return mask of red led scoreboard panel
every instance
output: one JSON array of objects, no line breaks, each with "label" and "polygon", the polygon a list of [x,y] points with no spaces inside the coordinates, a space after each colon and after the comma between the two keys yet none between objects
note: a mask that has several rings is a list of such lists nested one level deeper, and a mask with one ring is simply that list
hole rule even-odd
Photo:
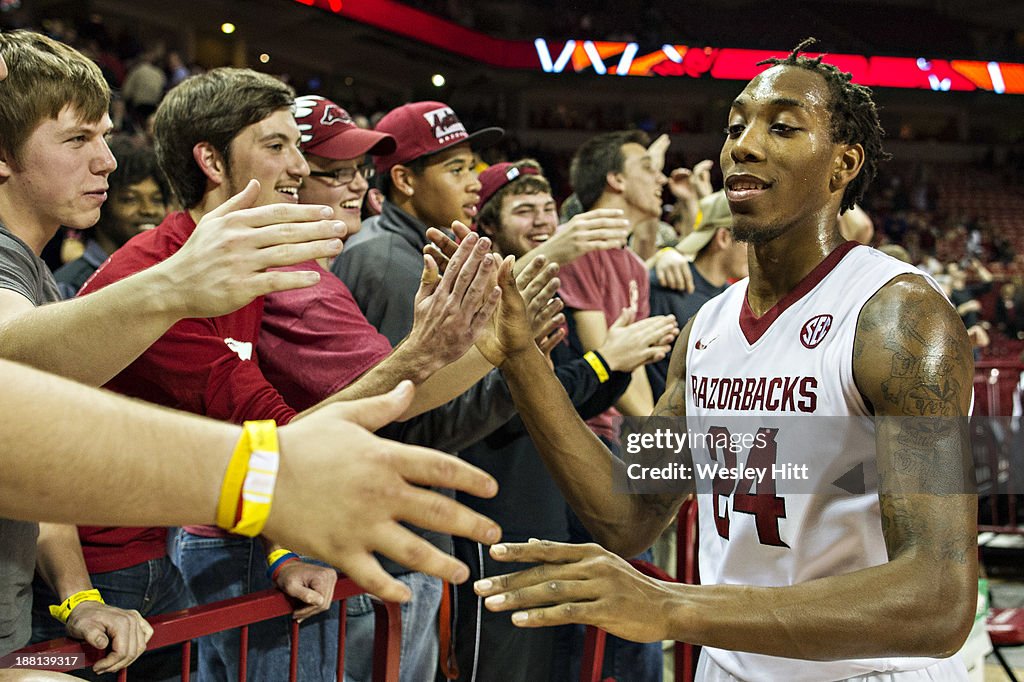
[{"label": "red led scoreboard panel", "polygon": [[[539,38],[532,42],[497,39],[391,0],[293,0],[301,4],[314,7],[395,33],[498,68],[534,70],[555,74],[568,73],[589,73],[606,76],[676,77],[747,80],[766,68],[755,63],[769,57],[784,57],[789,50],[767,51],[668,44],[655,48],[641,48],[637,43],[584,40],[550,41]],[[826,54],[824,60],[852,74],[854,82],[873,87],[916,89],[939,91],[986,91],[1001,94],[1024,94],[1024,63],[832,54]]]}]

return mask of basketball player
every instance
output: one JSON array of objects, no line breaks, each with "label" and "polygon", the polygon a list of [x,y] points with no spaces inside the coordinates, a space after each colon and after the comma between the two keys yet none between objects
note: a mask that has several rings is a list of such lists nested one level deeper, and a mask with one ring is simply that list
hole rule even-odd
[{"label": "basketball player", "polygon": [[[700,494],[700,586],[667,584],[644,576],[597,544],[580,546],[548,542],[496,545],[490,552],[496,560],[543,563],[540,567],[476,583],[488,609],[513,612],[512,621],[523,628],[585,622],[639,642],[674,639],[704,646],[697,677],[706,680],[967,680],[962,662],[947,658],[962,645],[973,621],[976,601],[976,501],[961,488],[966,435],[961,423],[971,400],[972,356],[964,325],[933,284],[912,267],[841,238],[836,216],[859,200],[882,158],[881,131],[870,93],[834,67],[798,54],[808,41],[752,80],[731,106],[721,160],[736,238],[749,242],[749,276],[704,306],[681,332],[657,415],[686,417],[685,427],[706,434],[740,415],[764,437],[755,452],[692,447],[693,465],[733,461],[729,466],[804,456],[810,473],[802,494],[775,494],[773,484],[720,479],[712,494]],[[602,545],[626,557],[649,545],[674,515],[685,492],[638,495],[609,494],[623,467],[580,421],[521,323],[502,328],[507,360],[501,366],[533,439],[576,512]],[[862,473],[860,489],[836,478],[850,471]],[[519,307],[505,276],[503,307]]]}]

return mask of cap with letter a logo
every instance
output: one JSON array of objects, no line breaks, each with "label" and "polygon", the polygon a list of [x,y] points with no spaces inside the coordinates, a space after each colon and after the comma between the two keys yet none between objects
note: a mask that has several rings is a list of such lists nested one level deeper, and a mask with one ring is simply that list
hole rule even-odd
[{"label": "cap with letter a logo", "polygon": [[295,99],[295,118],[301,134],[300,145],[303,152],[335,160],[346,160],[356,158],[368,153],[375,155],[393,153],[396,147],[395,139],[388,134],[359,128],[348,113],[335,103],[320,96],[306,95]]},{"label": "cap with letter a logo", "polygon": [[406,104],[390,111],[378,123],[375,130],[393,136],[397,142],[397,150],[392,154],[377,157],[375,161],[378,172],[385,173],[394,165],[407,163],[415,159],[441,151],[457,144],[469,142],[474,150],[488,147],[498,142],[504,134],[503,128],[488,127],[469,134],[464,125],[452,109],[442,102],[425,101]]},{"label": "cap with letter a logo", "polygon": [[800,338],[802,345],[809,349],[813,349],[823,341],[831,327],[833,319],[832,315],[828,314],[822,314],[814,317],[807,321],[801,329]]}]

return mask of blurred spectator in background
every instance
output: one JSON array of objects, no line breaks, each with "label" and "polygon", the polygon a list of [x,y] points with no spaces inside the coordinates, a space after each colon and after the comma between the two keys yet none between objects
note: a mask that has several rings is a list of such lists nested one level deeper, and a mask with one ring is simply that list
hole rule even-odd
[{"label": "blurred spectator in background", "polygon": [[909,254],[905,248],[896,244],[886,244],[877,248],[884,253],[905,263],[911,263],[913,262]]},{"label": "blurred spectator in background", "polygon": [[943,288],[944,292],[953,304],[964,323],[974,347],[975,360],[980,359],[980,350],[989,346],[990,342],[988,331],[990,323],[982,319],[982,304],[977,298],[991,291],[993,278],[990,271],[975,258],[969,265],[979,281],[968,284],[968,273],[956,263],[948,263],[945,274],[936,276],[936,280]]},{"label": "blurred spectator in background", "polygon": [[137,62],[129,71],[122,86],[121,95],[126,105],[126,126],[130,126],[133,132],[146,132],[149,128],[148,121],[163,98],[168,79],[162,69],[156,65],[162,62],[165,49],[164,45],[160,43],[149,48],[141,54]]},{"label": "blurred spectator in background", "polygon": [[1018,282],[1007,282],[1002,285],[995,306],[995,323],[998,330],[1011,339],[1024,339],[1024,294]]},{"label": "blurred spectator in background", "polygon": [[173,50],[167,53],[166,64],[166,69],[169,76],[168,87],[172,87],[178,84],[187,78],[191,72],[178,51]]},{"label": "blurred spectator in background", "polygon": [[[993,275],[978,259],[974,258],[969,261],[970,273],[956,263],[948,263],[946,271],[950,278],[949,282],[950,290],[948,294],[950,299],[968,329],[983,322],[982,317],[982,305],[978,299],[992,290]],[[971,272],[975,275],[976,281],[968,282],[968,276]]]}]

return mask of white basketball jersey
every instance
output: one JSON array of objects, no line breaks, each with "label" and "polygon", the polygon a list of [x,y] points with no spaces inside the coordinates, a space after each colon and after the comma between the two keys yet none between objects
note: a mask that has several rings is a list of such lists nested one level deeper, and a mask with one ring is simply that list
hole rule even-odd
[{"label": "white basketball jersey", "polygon": [[[716,480],[713,492],[699,494],[701,583],[765,586],[788,586],[886,563],[887,559],[879,512],[873,423],[853,379],[853,345],[860,309],[882,286],[903,273],[925,276],[921,271],[868,247],[849,242],[835,250],[791,292],[761,318],[755,318],[746,303],[747,280],[740,281],[703,306],[695,317],[686,358],[686,413],[689,432],[749,439],[733,448],[691,442],[695,467],[715,465],[748,471],[779,467],[761,481],[741,475]],[[740,679],[822,682],[872,673],[920,669],[936,661],[924,658],[895,658],[816,662],[707,648],[705,652],[724,670]],[[751,612],[751,619],[774,617]]]}]

